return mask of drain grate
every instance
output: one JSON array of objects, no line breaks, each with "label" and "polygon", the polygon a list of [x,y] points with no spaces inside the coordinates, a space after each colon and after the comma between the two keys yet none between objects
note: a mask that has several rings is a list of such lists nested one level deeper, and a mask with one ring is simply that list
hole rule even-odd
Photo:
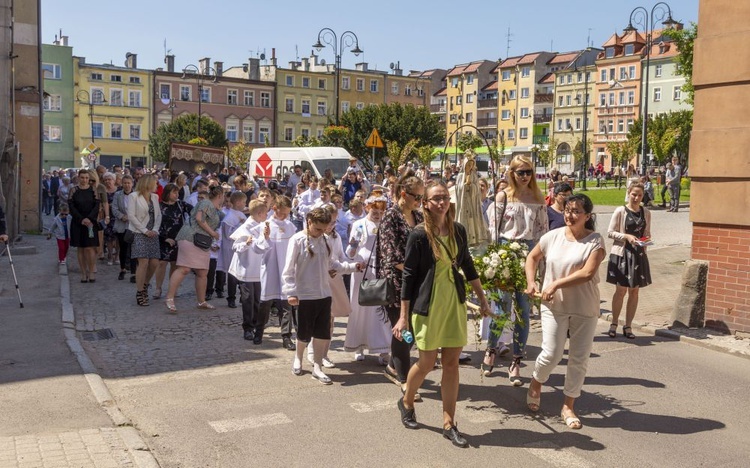
[{"label": "drain grate", "polygon": [[90,331],[81,332],[81,336],[84,341],[97,341],[106,340],[114,338],[114,334],[111,329],[108,328],[100,330]]}]

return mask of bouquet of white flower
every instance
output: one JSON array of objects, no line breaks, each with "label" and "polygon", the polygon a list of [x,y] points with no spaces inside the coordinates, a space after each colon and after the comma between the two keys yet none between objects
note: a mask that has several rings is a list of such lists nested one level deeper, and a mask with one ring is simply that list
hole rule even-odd
[{"label": "bouquet of white flower", "polygon": [[522,291],[526,289],[525,261],[528,254],[527,245],[517,242],[490,245],[485,253],[481,256],[474,258],[475,266],[486,295],[494,301],[498,301],[501,292]]}]

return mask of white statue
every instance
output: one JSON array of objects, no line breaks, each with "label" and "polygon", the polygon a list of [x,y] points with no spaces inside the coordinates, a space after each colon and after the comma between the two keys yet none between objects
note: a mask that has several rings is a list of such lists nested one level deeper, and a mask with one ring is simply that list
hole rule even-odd
[{"label": "white statue", "polygon": [[465,153],[465,158],[462,170],[457,177],[455,189],[456,209],[456,220],[466,228],[468,239],[469,246],[476,246],[489,242],[489,231],[482,212],[482,203],[475,160],[473,152],[470,150]]}]

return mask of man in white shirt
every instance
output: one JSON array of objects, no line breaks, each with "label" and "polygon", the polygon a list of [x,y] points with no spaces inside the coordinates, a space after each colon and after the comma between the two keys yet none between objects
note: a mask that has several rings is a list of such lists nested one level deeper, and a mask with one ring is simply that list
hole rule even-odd
[{"label": "man in white shirt", "polygon": [[294,191],[296,190],[296,186],[301,180],[303,174],[301,165],[295,165],[292,172],[289,176],[289,180],[287,182],[287,193],[290,197],[294,197]]}]

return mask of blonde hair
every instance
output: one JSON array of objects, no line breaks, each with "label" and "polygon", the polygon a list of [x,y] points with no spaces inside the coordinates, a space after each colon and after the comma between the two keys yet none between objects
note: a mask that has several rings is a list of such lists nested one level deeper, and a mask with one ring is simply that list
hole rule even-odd
[{"label": "blonde hair", "polygon": [[252,216],[256,214],[262,209],[267,209],[267,206],[262,200],[256,199],[249,201],[248,208],[248,210]]},{"label": "blonde hair", "polygon": [[[517,155],[512,159],[508,169],[513,172],[522,166],[526,165],[530,167],[532,171],[532,175],[529,184],[529,188],[537,201],[540,203],[544,203],[544,197],[536,182],[536,175],[534,167],[531,160],[527,156]],[[520,187],[516,179],[515,175],[507,178],[508,186],[505,190],[509,200],[516,200],[516,193]]]},{"label": "blonde hair", "polygon": [[634,188],[639,188],[643,191],[645,192],[645,188],[643,183],[639,180],[633,179],[629,185],[627,189],[627,190],[628,195]]},{"label": "blonde hair", "polygon": [[151,192],[153,192],[156,187],[157,182],[156,177],[151,174],[145,174],[139,178],[136,184],[134,191],[145,198],[149,198]]},{"label": "blonde hair", "polygon": [[[424,209],[424,226],[427,237],[435,258],[442,259],[442,253],[439,243],[437,239],[439,235],[439,229],[435,224],[434,216],[429,209],[429,204],[425,204]],[[454,228],[455,206],[451,203],[446,216],[445,222],[449,235],[449,242],[447,247],[456,246],[455,232]],[[449,187],[441,180],[429,181],[425,190],[425,195],[434,188],[439,187],[443,187],[447,193]]]}]

